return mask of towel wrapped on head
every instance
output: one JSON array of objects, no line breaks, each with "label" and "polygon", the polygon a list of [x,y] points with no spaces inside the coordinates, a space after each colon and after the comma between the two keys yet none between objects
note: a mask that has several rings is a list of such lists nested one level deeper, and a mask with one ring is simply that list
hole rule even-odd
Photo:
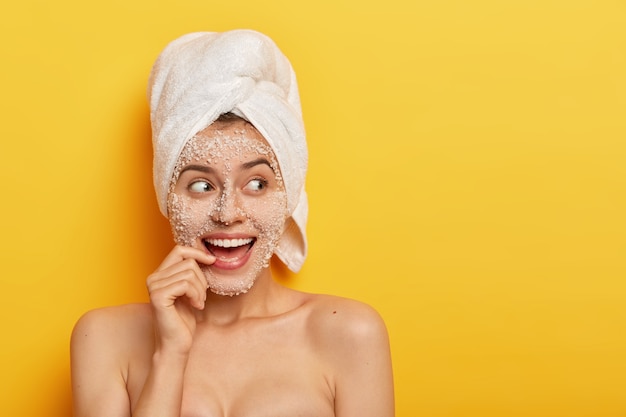
[{"label": "towel wrapped on head", "polygon": [[155,63],[150,76],[148,92],[150,105],[154,156],[154,183],[161,212],[167,217],[167,194],[177,160],[185,144],[199,132],[215,121],[221,114],[233,113],[248,121],[261,133],[275,153],[285,185],[290,216],[276,250],[278,256],[294,273],[300,269],[306,256],[307,247],[305,230],[308,212],[307,196],[304,189],[308,158],[305,134],[295,73],[290,63],[271,39],[260,33],[248,29],[219,33],[204,32],[187,34],[171,42],[162,52]]}]

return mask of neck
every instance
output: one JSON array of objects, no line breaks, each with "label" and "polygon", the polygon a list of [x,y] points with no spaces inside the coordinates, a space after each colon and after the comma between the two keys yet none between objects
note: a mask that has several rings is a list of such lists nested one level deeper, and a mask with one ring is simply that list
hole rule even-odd
[{"label": "neck", "polygon": [[280,313],[282,308],[280,301],[286,299],[281,294],[290,291],[273,280],[269,267],[259,276],[254,284],[247,293],[233,296],[226,296],[214,294],[209,290],[207,293],[207,298],[204,310],[198,312],[198,323],[204,322],[209,325],[226,325],[233,324],[242,320],[252,318],[269,317]]}]

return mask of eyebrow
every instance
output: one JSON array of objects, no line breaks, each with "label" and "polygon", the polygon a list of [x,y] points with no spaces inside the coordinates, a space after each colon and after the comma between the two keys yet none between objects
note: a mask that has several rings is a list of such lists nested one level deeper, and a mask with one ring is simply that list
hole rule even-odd
[{"label": "eyebrow", "polygon": [[186,171],[191,170],[203,172],[209,174],[215,173],[215,170],[211,167],[203,165],[187,165],[180,171],[180,175]]},{"label": "eyebrow", "polygon": [[259,158],[242,164],[242,168],[247,170],[252,168],[258,165],[266,164],[273,172],[274,170],[270,163],[267,159],[263,158]]},{"label": "eyebrow", "polygon": [[[209,166],[193,164],[185,166],[181,171],[179,175],[187,171],[192,170],[201,172],[209,174],[213,174],[216,172],[215,169]],[[243,169],[248,170],[256,166],[261,165],[266,165],[274,171],[269,161],[265,158],[259,158],[257,159],[243,163],[242,166]]]}]

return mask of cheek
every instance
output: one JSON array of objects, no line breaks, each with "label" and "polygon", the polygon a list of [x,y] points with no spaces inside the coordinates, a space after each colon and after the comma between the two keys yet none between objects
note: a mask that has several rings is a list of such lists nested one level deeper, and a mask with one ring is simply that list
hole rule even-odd
[{"label": "cheek", "polygon": [[200,201],[194,200],[171,192],[168,198],[168,216],[175,242],[180,245],[187,246],[193,246],[197,237],[201,236],[205,232],[210,214],[214,208],[215,202]]},{"label": "cheek", "polygon": [[265,199],[255,199],[245,202],[243,209],[249,219],[254,225],[256,229],[263,233],[270,233],[272,234],[281,233],[288,215],[287,210],[287,201],[285,192],[277,192]]}]

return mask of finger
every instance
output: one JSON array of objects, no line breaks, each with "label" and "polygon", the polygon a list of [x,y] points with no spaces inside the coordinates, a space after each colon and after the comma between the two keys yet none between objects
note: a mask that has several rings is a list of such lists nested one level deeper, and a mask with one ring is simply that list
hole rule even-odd
[{"label": "finger", "polygon": [[215,262],[216,258],[207,252],[194,248],[177,245],[170,252],[163,261],[157,270],[163,269],[186,259],[193,259],[201,263],[209,265]]},{"label": "finger", "polygon": [[214,263],[216,259],[214,256],[202,250],[195,248],[177,245],[168,254],[157,269],[158,270],[164,269],[185,259],[193,259],[202,264],[210,265]]},{"label": "finger", "polygon": [[206,298],[206,287],[198,284],[194,271],[188,269],[179,272],[175,274],[158,280],[152,281],[148,288],[151,300],[155,306],[168,308],[173,306],[178,298],[185,297],[188,299],[191,305],[199,309],[203,309]]},{"label": "finger", "polygon": [[[157,271],[150,275],[147,280],[148,291],[151,293],[171,284],[179,279],[188,279],[196,288],[197,292],[197,296],[187,295],[194,306],[203,308],[208,284],[205,275],[201,270],[198,264],[198,260],[205,263],[210,264],[215,261],[215,257],[200,250],[193,248],[181,246],[176,246],[167,256]],[[166,302],[172,304],[171,300]]]},{"label": "finger", "polygon": [[205,291],[208,286],[207,280],[204,273],[200,268],[197,262],[193,259],[185,259],[164,269],[158,270],[149,276],[147,280],[147,284],[149,287],[160,280],[187,270],[192,271],[194,275],[190,278],[195,278],[199,286]]},{"label": "finger", "polygon": [[157,271],[149,276],[147,280],[147,284],[149,292],[157,290],[166,286],[177,280],[188,280],[196,289],[200,296],[199,300],[203,302],[206,298],[206,292],[208,287],[208,283],[205,275],[200,268],[195,260],[191,259],[186,259],[161,271]]}]

